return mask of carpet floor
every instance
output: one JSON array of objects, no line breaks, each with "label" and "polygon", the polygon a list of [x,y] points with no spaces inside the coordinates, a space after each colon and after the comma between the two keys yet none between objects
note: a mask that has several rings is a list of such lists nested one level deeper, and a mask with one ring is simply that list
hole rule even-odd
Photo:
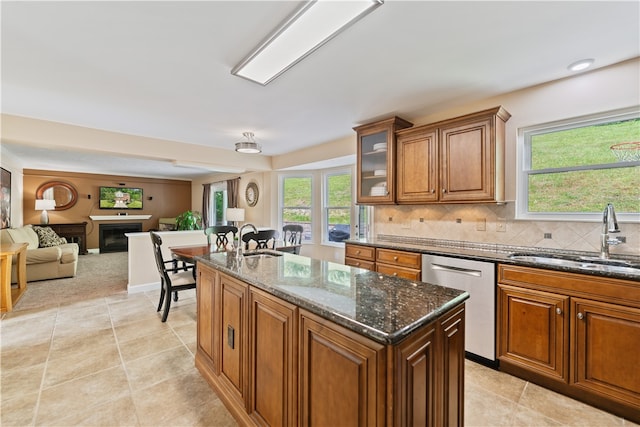
[{"label": "carpet floor", "polygon": [[26,310],[55,307],[61,304],[67,304],[88,299],[111,296],[121,293],[127,293],[128,273],[128,252],[119,252],[115,253],[79,255],[76,277],[28,282],[26,292],[14,307],[14,311]]}]

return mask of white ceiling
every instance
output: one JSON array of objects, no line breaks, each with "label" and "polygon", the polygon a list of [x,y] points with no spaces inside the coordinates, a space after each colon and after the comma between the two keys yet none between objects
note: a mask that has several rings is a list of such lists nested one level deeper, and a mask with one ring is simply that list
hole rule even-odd
[{"label": "white ceiling", "polygon": [[[2,113],[128,134],[231,150],[244,131],[253,131],[266,156],[279,155],[354,135],[351,127],[395,114],[410,120],[428,113],[572,75],[566,65],[583,58],[594,58],[597,68],[640,56],[640,1],[496,1],[388,1],[265,87],[230,74],[230,70],[301,3],[293,1],[136,1],[2,2],[2,76]],[[82,152],[59,151],[3,139],[3,150],[28,161],[26,168],[96,172],[189,179],[210,171],[200,168],[177,167],[170,162],[111,155],[91,156],[91,140]]]}]

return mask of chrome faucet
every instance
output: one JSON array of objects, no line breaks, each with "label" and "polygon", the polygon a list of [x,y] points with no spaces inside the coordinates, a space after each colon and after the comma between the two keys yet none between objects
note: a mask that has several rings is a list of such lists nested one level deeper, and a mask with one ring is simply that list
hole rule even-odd
[{"label": "chrome faucet", "polygon": [[623,242],[616,238],[609,238],[609,233],[618,233],[620,232],[614,208],[612,204],[608,203],[603,213],[603,226],[601,236],[601,243],[600,258],[605,259],[609,259],[609,245],[617,245]]},{"label": "chrome faucet", "polygon": [[246,226],[252,228],[254,233],[258,233],[257,229],[254,225],[250,223],[245,223],[247,224],[242,225],[238,233],[239,239],[238,247],[236,249],[236,257],[239,258],[243,255],[243,249],[244,245],[242,240],[243,232]]}]

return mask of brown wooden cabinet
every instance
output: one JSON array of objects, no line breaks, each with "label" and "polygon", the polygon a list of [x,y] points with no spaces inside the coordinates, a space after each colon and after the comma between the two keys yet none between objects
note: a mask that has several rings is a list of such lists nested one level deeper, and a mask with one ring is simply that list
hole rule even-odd
[{"label": "brown wooden cabinet", "polygon": [[398,204],[494,202],[504,201],[504,167],[505,123],[511,117],[501,106],[456,118],[403,130],[397,131],[397,189],[396,200]]},{"label": "brown wooden cabinet", "polygon": [[636,368],[640,341],[640,287],[635,281],[508,265],[498,265],[499,298],[498,311],[498,354],[500,369],[553,389],[636,422],[640,422],[640,371]]},{"label": "brown wooden cabinet", "polygon": [[544,375],[568,382],[568,344],[569,320],[568,315],[569,297],[561,295],[523,288],[504,285],[498,285],[498,313],[500,337],[498,353],[501,360],[508,360],[513,363]]},{"label": "brown wooden cabinet", "polygon": [[398,117],[393,117],[388,119],[360,126],[354,128],[357,134],[357,203],[368,204],[393,204],[395,200],[395,154],[396,146],[395,131],[412,126],[411,123]]},{"label": "brown wooden cabinet", "polygon": [[421,280],[421,254],[419,253],[388,249],[376,248],[376,263],[375,267],[377,272],[404,278],[411,280]]},{"label": "brown wooden cabinet", "polygon": [[236,279],[199,261],[198,266],[198,342],[195,362],[198,369],[216,391],[231,413],[242,425],[301,426],[330,425],[353,426],[402,426],[409,425],[436,426],[463,426],[464,412],[464,304],[460,304],[430,323],[421,327],[396,344],[382,344]]},{"label": "brown wooden cabinet", "polygon": [[248,412],[257,425],[278,426],[296,425],[297,415],[297,322],[297,307],[258,289],[251,288],[249,296],[249,338],[249,367]]},{"label": "brown wooden cabinet", "polygon": [[373,271],[375,271],[376,248],[367,246],[357,245],[346,243],[345,246],[345,265],[367,269]]},{"label": "brown wooden cabinet", "polygon": [[384,425],[385,413],[386,377],[385,346],[325,320],[311,313],[300,310],[300,426],[373,426]]}]

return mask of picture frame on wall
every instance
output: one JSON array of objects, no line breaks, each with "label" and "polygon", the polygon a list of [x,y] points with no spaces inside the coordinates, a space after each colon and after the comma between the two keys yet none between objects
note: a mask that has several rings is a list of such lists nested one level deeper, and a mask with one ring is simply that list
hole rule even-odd
[{"label": "picture frame on wall", "polygon": [[11,172],[3,168],[0,168],[0,199],[1,221],[1,229],[10,228],[11,226]]}]

